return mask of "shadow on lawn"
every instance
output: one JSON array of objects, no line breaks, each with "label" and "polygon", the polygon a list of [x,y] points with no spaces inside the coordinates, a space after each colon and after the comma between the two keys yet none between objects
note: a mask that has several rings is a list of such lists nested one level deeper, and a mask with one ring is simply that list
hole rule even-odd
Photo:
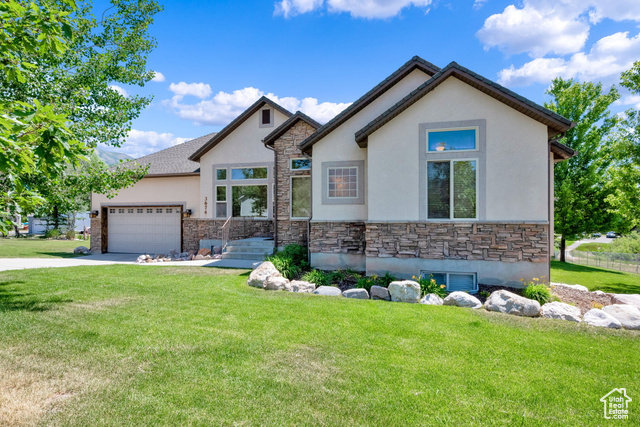
[{"label": "shadow on lawn", "polygon": [[51,296],[47,298],[38,297],[31,294],[18,291],[14,285],[20,285],[25,283],[21,281],[12,281],[10,282],[0,282],[0,312],[18,311],[21,310],[34,312],[52,310],[55,306],[55,304],[71,302],[74,300],[55,296]]},{"label": "shadow on lawn", "polygon": [[82,254],[77,254],[70,252],[50,252],[38,251],[40,252],[35,252],[35,254],[40,255],[44,255],[52,257],[67,258],[72,258],[76,257],[83,256]]},{"label": "shadow on lawn", "polygon": [[552,268],[556,270],[560,270],[565,272],[583,274],[605,274],[613,279],[598,286],[599,289],[607,293],[640,294],[640,276],[638,276],[637,284],[631,284],[628,282],[620,282],[615,279],[619,278],[622,279],[623,277],[636,276],[631,274],[618,272],[616,271],[568,263],[564,263],[556,261],[552,261]]}]

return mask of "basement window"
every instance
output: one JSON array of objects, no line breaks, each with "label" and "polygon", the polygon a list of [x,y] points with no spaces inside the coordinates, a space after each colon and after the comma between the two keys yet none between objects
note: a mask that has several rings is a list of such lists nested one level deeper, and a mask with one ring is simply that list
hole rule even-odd
[{"label": "basement window", "polygon": [[428,271],[420,271],[421,276],[435,279],[438,285],[445,285],[448,292],[461,291],[472,293],[478,292],[477,273],[440,272]]}]

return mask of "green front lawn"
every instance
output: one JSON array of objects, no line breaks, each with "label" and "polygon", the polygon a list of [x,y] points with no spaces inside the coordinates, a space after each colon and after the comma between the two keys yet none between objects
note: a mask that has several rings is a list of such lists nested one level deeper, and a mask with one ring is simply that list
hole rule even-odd
[{"label": "green front lawn", "polygon": [[604,423],[600,398],[614,388],[640,391],[640,372],[637,368],[640,334],[630,331],[603,330],[569,322],[523,318],[454,307],[417,305],[265,291],[246,286],[247,272],[201,268],[115,265],[6,272],[0,274],[0,424],[28,423],[48,425],[372,425],[404,426],[413,425],[596,425]]},{"label": "green front lawn", "polygon": [[0,258],[67,258],[74,257],[79,255],[72,252],[78,246],[90,247],[90,240],[55,240],[36,237],[34,238],[0,238]]},{"label": "green front lawn", "polygon": [[575,250],[579,251],[588,252],[607,252],[608,246],[608,244],[595,242],[592,242],[588,243],[584,243],[577,247]]},{"label": "green front lawn", "polygon": [[562,263],[558,261],[551,261],[551,281],[569,284],[579,284],[587,287],[590,291],[601,290],[608,293],[631,293],[640,294],[640,275],[633,274],[569,263]]}]

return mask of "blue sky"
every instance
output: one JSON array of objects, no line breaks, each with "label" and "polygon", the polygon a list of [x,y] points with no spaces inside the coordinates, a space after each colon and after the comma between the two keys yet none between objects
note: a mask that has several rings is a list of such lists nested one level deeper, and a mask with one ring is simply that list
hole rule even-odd
[{"label": "blue sky", "polygon": [[[539,103],[546,101],[544,92],[554,76],[604,82],[605,86],[617,83],[619,74],[640,58],[640,0],[528,0],[524,1],[470,0],[445,1],[433,0],[259,0],[166,1],[151,30],[159,45],[149,57],[148,66],[159,74],[143,88],[119,86],[113,88],[127,94],[154,95],[154,101],[133,124],[133,129],[126,143],[121,148],[108,148],[138,157],[220,129],[263,94],[293,111],[299,109],[324,123],[416,54],[440,67],[454,61]],[[616,108],[640,107],[640,97],[625,95]]]}]

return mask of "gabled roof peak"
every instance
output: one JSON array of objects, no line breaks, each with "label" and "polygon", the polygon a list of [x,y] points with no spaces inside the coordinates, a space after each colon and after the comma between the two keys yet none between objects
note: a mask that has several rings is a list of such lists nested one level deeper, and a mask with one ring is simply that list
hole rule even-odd
[{"label": "gabled roof peak", "polygon": [[295,111],[297,112],[293,115],[286,121],[267,136],[262,142],[267,146],[272,146],[276,140],[284,134],[294,125],[299,121],[303,121],[312,127],[312,128],[317,129],[321,127],[319,123],[310,117],[300,111]]}]

